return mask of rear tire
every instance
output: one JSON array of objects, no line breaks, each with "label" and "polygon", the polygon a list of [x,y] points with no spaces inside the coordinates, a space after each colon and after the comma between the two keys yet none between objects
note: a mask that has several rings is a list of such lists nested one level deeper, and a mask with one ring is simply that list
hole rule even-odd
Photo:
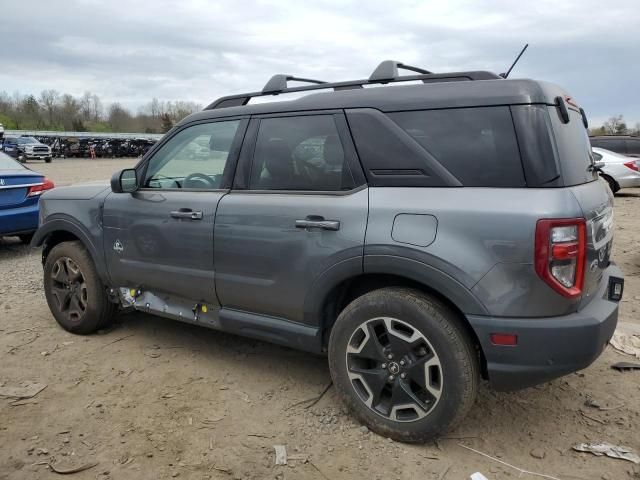
[{"label": "rear tire", "polygon": [[416,290],[392,287],[375,290],[356,299],[341,312],[332,330],[329,343],[329,363],[331,375],[338,394],[359,420],[371,430],[383,436],[404,442],[424,442],[440,436],[461,421],[473,405],[477,394],[479,375],[479,367],[475,350],[457,315],[436,299]]},{"label": "rear tire", "polygon": [[88,251],[79,241],[58,243],[51,251],[46,259],[44,267],[44,287],[46,299],[50,309],[55,318],[64,329],[75,334],[88,334],[105,327],[111,322],[116,310],[116,305],[109,301],[105,287],[101,281]]},{"label": "rear tire", "polygon": [[616,192],[620,190],[620,188],[615,180],[611,177],[607,175],[602,175],[602,178],[606,181],[609,186],[610,189],[613,194],[618,193]]}]

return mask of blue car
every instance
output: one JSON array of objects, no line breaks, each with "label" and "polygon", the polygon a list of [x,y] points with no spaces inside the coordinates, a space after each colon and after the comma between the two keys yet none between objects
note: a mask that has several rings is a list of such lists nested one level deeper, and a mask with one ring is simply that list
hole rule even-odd
[{"label": "blue car", "polygon": [[0,236],[18,236],[23,242],[28,243],[38,226],[39,214],[39,199],[42,193],[55,187],[53,182],[42,175],[29,169],[5,154],[0,152]]}]

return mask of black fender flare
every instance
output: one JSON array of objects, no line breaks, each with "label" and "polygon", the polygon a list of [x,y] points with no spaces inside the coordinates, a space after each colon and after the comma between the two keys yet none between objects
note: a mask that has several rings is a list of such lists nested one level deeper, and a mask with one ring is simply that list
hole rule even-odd
[{"label": "black fender flare", "polygon": [[397,275],[415,281],[434,291],[449,301],[465,315],[488,315],[487,309],[468,287],[449,274],[427,263],[403,256],[389,255],[366,255],[364,261],[364,273],[383,273]]},{"label": "black fender flare", "polygon": [[387,274],[408,279],[418,283],[435,292],[446,299],[465,315],[488,315],[487,309],[468,287],[445,272],[429,264],[403,256],[385,254],[383,255],[367,255],[344,260],[326,269],[317,278],[307,294],[304,304],[304,323],[311,326],[322,327],[323,309],[328,296],[333,289],[344,281],[368,274]]},{"label": "black fender flare", "polygon": [[38,229],[35,233],[31,242],[31,247],[39,247],[43,246],[49,237],[57,232],[66,232],[74,235],[87,248],[96,268],[98,274],[102,282],[106,285],[110,285],[108,272],[102,251],[95,243],[86,228],[70,216],[60,214],[56,214],[53,218],[49,217]]}]

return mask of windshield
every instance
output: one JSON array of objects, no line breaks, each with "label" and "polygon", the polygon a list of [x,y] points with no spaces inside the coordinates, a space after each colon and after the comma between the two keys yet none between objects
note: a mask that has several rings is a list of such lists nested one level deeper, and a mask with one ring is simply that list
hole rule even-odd
[{"label": "windshield", "polygon": [[7,155],[0,152],[0,170],[20,170],[25,169],[20,164]]},{"label": "windshield", "polygon": [[29,144],[40,143],[35,138],[31,137],[19,137],[15,139],[17,144]]}]

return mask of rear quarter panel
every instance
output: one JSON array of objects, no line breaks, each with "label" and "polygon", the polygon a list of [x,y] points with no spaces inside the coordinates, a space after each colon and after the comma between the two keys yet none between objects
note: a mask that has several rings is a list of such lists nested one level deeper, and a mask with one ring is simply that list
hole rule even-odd
[{"label": "rear quarter panel", "polygon": [[[450,277],[480,301],[489,315],[533,317],[565,314],[576,309],[576,301],[567,299],[557,294],[536,275],[533,263],[536,221],[541,218],[566,218],[582,216],[582,209],[569,189],[495,188],[400,188],[380,187],[370,189],[370,211],[365,243],[365,270],[374,257],[382,255],[402,255],[413,259]],[[424,221],[416,221],[410,244],[400,241],[392,235],[395,218],[401,214],[432,215],[437,221],[435,237]],[[407,218],[403,217],[402,227],[407,239]],[[464,307],[459,306],[464,313],[479,313],[465,311]],[[424,242],[417,241],[421,236],[425,238]]]}]

